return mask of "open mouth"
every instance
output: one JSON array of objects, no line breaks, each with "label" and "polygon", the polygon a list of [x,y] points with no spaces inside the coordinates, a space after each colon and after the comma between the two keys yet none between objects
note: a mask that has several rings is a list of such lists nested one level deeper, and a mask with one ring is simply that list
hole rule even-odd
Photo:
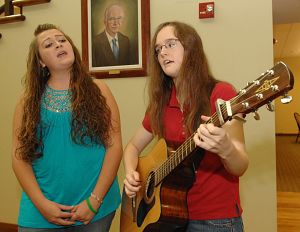
[{"label": "open mouth", "polygon": [[165,65],[168,65],[169,64],[174,62],[170,60],[166,60],[162,63]]},{"label": "open mouth", "polygon": [[64,51],[62,51],[58,53],[57,57],[59,58],[68,54]]}]

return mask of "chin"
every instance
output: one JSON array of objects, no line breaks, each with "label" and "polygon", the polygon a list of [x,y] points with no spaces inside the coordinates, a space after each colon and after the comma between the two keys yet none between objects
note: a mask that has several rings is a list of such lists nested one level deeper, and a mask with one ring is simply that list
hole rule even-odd
[{"label": "chin", "polygon": [[166,75],[173,79],[175,79],[175,75],[176,76],[174,73],[166,72],[165,72]]}]

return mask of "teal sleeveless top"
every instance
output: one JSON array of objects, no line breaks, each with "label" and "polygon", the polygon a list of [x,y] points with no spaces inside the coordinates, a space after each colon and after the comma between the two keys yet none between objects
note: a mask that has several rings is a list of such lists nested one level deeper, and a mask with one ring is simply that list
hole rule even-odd
[{"label": "teal sleeveless top", "polygon": [[[106,150],[104,146],[96,144],[90,144],[86,146],[74,143],[70,135],[71,129],[71,92],[68,90],[56,90],[52,89],[47,85],[42,99],[41,110],[41,122],[39,126],[42,127],[42,140],[43,142],[42,157],[33,162],[32,167],[37,181],[41,190],[46,198],[57,203],[71,206],[76,205],[88,198],[93,190],[100,174]],[[34,228],[58,228],[62,227],[48,222],[39,212],[25,192],[22,192],[18,222],[18,226]],[[96,221],[114,211],[119,207],[121,199],[118,182],[116,177],[106,195],[98,212],[94,217],[92,221]],[[82,225],[80,221],[74,225]]]}]

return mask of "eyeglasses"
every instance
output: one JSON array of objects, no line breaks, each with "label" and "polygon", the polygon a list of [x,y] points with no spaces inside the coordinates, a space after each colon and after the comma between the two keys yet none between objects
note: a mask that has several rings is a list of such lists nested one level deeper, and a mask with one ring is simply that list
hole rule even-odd
[{"label": "eyeglasses", "polygon": [[163,47],[165,47],[167,49],[172,49],[176,47],[177,45],[177,41],[179,41],[179,39],[171,39],[167,40],[164,44],[160,45],[157,45],[155,48],[155,53],[157,57],[161,52]]},{"label": "eyeglasses", "polygon": [[122,17],[110,17],[109,16],[108,21],[113,22],[111,21],[120,22],[122,19]]}]

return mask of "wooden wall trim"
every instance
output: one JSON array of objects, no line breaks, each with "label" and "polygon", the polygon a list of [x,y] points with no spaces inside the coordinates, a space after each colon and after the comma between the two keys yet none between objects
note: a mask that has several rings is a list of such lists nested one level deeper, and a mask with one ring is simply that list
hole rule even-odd
[{"label": "wooden wall trim", "polygon": [[297,136],[297,133],[276,133],[276,136]]},{"label": "wooden wall trim", "polygon": [[0,231],[3,232],[17,232],[18,230],[18,226],[14,224],[4,223],[0,222]]}]

